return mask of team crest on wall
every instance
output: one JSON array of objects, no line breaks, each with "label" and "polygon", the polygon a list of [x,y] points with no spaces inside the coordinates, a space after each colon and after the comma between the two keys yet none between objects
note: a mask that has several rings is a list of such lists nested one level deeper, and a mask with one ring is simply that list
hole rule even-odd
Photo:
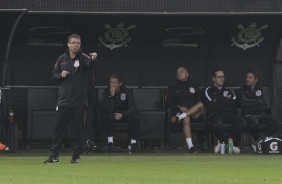
[{"label": "team crest on wall", "polygon": [[245,27],[241,24],[236,26],[238,27],[239,31],[236,36],[231,38],[232,43],[231,46],[235,46],[234,45],[244,50],[257,46],[257,47],[261,46],[259,45],[263,40],[264,38],[262,34],[262,30],[268,28],[268,25],[264,25],[260,27],[259,28],[256,22],[252,22],[248,27]]},{"label": "team crest on wall", "polygon": [[120,22],[114,27],[108,24],[107,24],[103,26],[107,29],[103,36],[99,36],[99,40],[100,44],[98,45],[102,45],[112,50],[123,46],[127,46],[127,45],[131,40],[131,38],[128,31],[136,27],[135,25],[130,25],[132,26],[125,27],[124,22]]}]

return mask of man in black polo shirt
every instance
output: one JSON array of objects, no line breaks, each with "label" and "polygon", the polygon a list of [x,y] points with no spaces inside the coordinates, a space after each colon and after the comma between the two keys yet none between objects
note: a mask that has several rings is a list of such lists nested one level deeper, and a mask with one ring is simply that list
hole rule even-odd
[{"label": "man in black polo shirt", "polygon": [[[222,69],[215,69],[212,74],[213,76],[214,85],[205,89],[202,101],[207,109],[207,116],[208,120],[211,130],[219,140],[218,144],[214,148],[215,153],[219,153],[224,154],[225,152],[225,145],[227,144],[228,138],[232,138],[234,143],[233,150],[234,153],[240,153],[240,149],[238,148],[238,144],[240,140],[241,132],[245,126],[245,122],[241,118],[236,116],[235,113],[236,98],[235,94],[231,90],[224,87],[224,83],[225,79],[224,72]],[[224,124],[230,124],[231,128],[227,135],[225,135]]]},{"label": "man in black polo shirt", "polygon": [[268,109],[267,104],[266,98],[261,87],[257,84],[258,80],[258,73],[255,69],[251,69],[247,71],[246,80],[246,85],[242,87],[238,90],[238,97],[239,105],[241,106],[242,110],[242,118],[244,118],[247,123],[247,127],[251,134],[253,138],[255,143],[258,141],[259,137],[259,124],[265,124],[266,126],[266,135],[268,136],[272,136],[279,132],[281,128],[281,121],[278,120],[266,114],[266,110]]},{"label": "man in black polo shirt", "polygon": [[181,121],[183,125],[183,132],[188,148],[191,153],[195,153],[198,152],[198,148],[195,147],[192,142],[192,136],[190,124],[191,118],[196,119],[200,116],[203,110],[203,105],[200,101],[200,96],[198,86],[192,81],[188,78],[189,74],[187,69],[183,67],[179,67],[177,70],[177,81],[172,84],[168,87],[168,93],[167,97],[168,107],[172,109],[172,114],[171,123],[174,123],[178,121],[177,118],[179,115],[185,112],[185,117],[181,118]]}]

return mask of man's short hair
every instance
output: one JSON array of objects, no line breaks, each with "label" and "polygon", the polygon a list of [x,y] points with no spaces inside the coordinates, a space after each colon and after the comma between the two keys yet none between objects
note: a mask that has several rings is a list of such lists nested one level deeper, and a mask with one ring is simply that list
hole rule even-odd
[{"label": "man's short hair", "polygon": [[114,74],[110,76],[110,79],[117,79],[119,83],[123,82],[123,79],[121,75],[117,74]]},{"label": "man's short hair", "polygon": [[224,71],[224,70],[220,68],[217,68],[213,70],[212,73],[212,77],[216,77],[216,72],[222,71],[223,73]]},{"label": "man's short hair", "polygon": [[248,69],[247,74],[249,73],[253,74],[255,79],[258,79],[259,78],[259,74],[258,70],[254,69]]},{"label": "man's short hair", "polygon": [[68,41],[69,43],[72,38],[76,38],[81,40],[81,37],[77,34],[73,34],[68,37]]},{"label": "man's short hair", "polygon": [[188,73],[188,69],[187,68],[183,66],[179,66],[177,69],[177,71],[181,68],[185,70],[186,70],[187,74]]}]

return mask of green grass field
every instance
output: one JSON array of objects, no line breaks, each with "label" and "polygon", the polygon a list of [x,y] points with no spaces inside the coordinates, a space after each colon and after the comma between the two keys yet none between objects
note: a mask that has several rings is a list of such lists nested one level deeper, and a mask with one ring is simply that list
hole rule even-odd
[{"label": "green grass field", "polygon": [[19,184],[43,184],[47,183],[74,184],[94,184],[98,183],[109,184],[133,184],[137,183],[152,184],[196,184],[203,183],[226,184],[230,183],[239,184],[243,183],[250,184],[254,183],[277,184],[282,183],[282,155],[257,155],[253,154],[229,155],[201,154],[166,154],[162,153],[158,154],[138,154],[134,155],[120,154],[109,155],[105,154],[95,154],[82,156],[79,164],[69,164],[70,156],[66,155],[61,155],[59,164],[42,164],[48,155],[41,156],[35,155],[31,156],[27,154],[15,154],[11,155],[7,154],[0,154],[0,180],[1,184],[8,184],[12,183]]}]

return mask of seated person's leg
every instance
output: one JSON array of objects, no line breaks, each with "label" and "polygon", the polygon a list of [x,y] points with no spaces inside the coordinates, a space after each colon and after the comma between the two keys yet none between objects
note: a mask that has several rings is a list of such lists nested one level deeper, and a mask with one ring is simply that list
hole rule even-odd
[{"label": "seated person's leg", "polygon": [[225,143],[227,142],[227,138],[226,138],[223,126],[223,119],[221,118],[212,118],[209,120],[211,131],[211,132],[216,136],[220,143]]},{"label": "seated person's leg", "polygon": [[227,138],[226,138],[223,126],[223,119],[221,118],[216,118],[214,117],[209,119],[209,125],[212,133],[216,136],[218,140],[218,144],[214,147],[214,151],[215,153],[219,153],[224,154],[225,152],[225,143],[227,143]]},{"label": "seated person's leg", "polygon": [[194,111],[197,111],[189,116],[193,119],[198,119],[202,114],[203,116],[204,110],[205,109],[200,106],[196,107],[196,110]]},{"label": "seated person's leg", "polygon": [[138,139],[139,125],[139,116],[137,114],[133,114],[135,115],[132,115],[125,119],[123,120],[129,124],[130,133],[131,143],[136,143],[137,137]]},{"label": "seated person's leg", "polygon": [[130,139],[131,137],[130,143],[128,147],[129,151],[129,153],[135,153],[137,148],[137,144],[136,144],[138,136],[139,130],[139,118],[138,114],[134,114],[123,120],[124,121],[128,123],[129,124],[130,134]]},{"label": "seated person's leg", "polygon": [[190,117],[187,117],[182,120],[183,126],[183,133],[186,140],[187,145],[189,150],[190,150],[191,153],[195,153],[198,152],[198,149],[194,147],[193,143],[192,142],[192,136],[190,122]]},{"label": "seated person's leg", "polygon": [[197,103],[186,111],[178,115],[177,116],[179,120],[180,120],[188,116],[192,116],[195,119],[197,119],[203,112],[204,107],[202,103],[200,102]]},{"label": "seated person's leg", "polygon": [[107,146],[108,152],[113,152],[114,147],[113,144],[114,127],[115,119],[114,120],[114,115],[112,114],[108,114],[105,119],[105,125],[108,142],[108,145]]},{"label": "seated person's leg", "polygon": [[250,132],[254,140],[254,142],[258,141],[259,137],[259,122],[257,118],[257,117],[250,115],[244,118],[244,120],[245,120],[247,124],[247,128]]},{"label": "seated person's leg", "polygon": [[228,117],[224,118],[224,123],[228,123],[231,124],[230,136],[233,140],[233,142],[234,146],[238,147],[241,137],[241,133],[245,127],[245,123],[243,119],[239,117],[235,116],[231,116],[233,117]]}]

